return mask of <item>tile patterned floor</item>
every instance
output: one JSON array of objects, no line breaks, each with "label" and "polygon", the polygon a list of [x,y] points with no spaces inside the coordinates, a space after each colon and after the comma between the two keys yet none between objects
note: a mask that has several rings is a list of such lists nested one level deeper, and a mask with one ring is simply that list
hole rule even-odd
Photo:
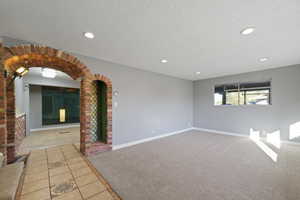
[{"label": "tile patterned floor", "polygon": [[74,146],[70,144],[41,150],[35,150],[31,152],[26,165],[24,180],[19,196],[18,200],[120,200],[117,194],[113,192],[109,185],[93,167],[88,160],[83,157]]},{"label": "tile patterned floor", "polygon": [[38,149],[43,149],[53,147],[59,145],[71,144],[75,144],[80,142],[80,127],[73,127],[71,128],[66,128],[47,130],[32,132],[29,135],[25,137],[20,146],[17,153],[20,155],[29,153],[31,151]]}]

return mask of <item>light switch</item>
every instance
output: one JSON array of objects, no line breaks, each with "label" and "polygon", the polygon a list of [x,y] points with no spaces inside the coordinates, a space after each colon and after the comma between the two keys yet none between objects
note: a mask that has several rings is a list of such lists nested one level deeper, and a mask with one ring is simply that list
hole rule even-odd
[{"label": "light switch", "polygon": [[118,102],[114,102],[114,107],[118,107]]}]

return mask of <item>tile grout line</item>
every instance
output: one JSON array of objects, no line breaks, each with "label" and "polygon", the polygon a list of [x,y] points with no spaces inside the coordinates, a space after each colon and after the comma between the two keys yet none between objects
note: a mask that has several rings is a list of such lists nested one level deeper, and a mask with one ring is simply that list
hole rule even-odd
[{"label": "tile grout line", "polygon": [[[84,186],[94,183],[98,183],[96,182],[103,184],[104,188],[105,189],[101,191],[88,197],[88,199],[92,198],[103,193],[104,192],[108,192],[114,200],[121,200],[121,198],[114,191],[109,184],[102,176],[91,164],[87,159],[87,158],[83,156],[79,153],[77,147],[76,149],[75,145],[70,145],[72,148],[70,160],[72,159],[72,153],[79,154],[74,157],[76,158],[80,158],[86,164],[90,171],[96,178],[97,180],[93,182],[87,183],[81,186],[82,187],[86,187]],[[61,146],[57,146],[57,150],[61,153],[63,157],[63,161],[68,169],[68,173],[70,173],[78,191],[80,195],[83,200],[86,200],[83,196],[79,187],[75,179],[84,176],[88,174],[83,174],[77,177],[76,177],[75,176],[71,168],[71,166],[67,159],[68,149],[64,149],[69,147],[64,145],[63,145]],[[46,167],[47,173],[49,194],[49,198],[43,199],[40,200],[51,200],[56,198],[57,197],[53,197],[51,189],[51,180],[49,164],[50,164],[49,155],[50,155],[48,150],[50,150],[47,148],[42,150],[46,160]],[[36,192],[47,188],[48,187],[44,187],[27,193],[28,194]],[[27,173],[24,173],[24,180],[27,175]],[[27,172],[28,168],[26,165],[25,172]],[[68,192],[57,196],[58,197],[62,195],[67,194]],[[22,191],[25,184],[23,186],[22,184],[21,193]],[[37,181],[44,180],[42,179],[38,179],[40,180],[35,180]],[[29,157],[31,156],[29,153]],[[75,150],[75,152],[72,151]],[[75,190],[71,191],[72,192]],[[22,193],[20,196],[21,197]]]},{"label": "tile grout line", "polygon": [[[22,199],[22,196],[31,195],[29,194],[34,193],[42,190],[48,188],[46,187],[41,188],[25,193],[26,194],[22,194],[22,190],[23,192],[24,187],[26,184],[30,184],[36,182],[38,182],[43,180],[45,179],[38,179],[34,181],[32,181],[25,183],[25,179],[28,175],[27,173],[28,169],[28,166],[25,166],[24,172],[24,176],[21,190],[19,196],[20,196],[19,199]],[[30,158],[31,154],[29,154],[28,159]],[[47,166],[47,173],[48,171],[48,164]],[[30,175],[32,176],[33,174],[29,174],[30,177]],[[45,157],[47,158],[47,154]],[[39,172],[37,173],[41,173],[43,172]],[[48,179],[48,183],[49,185],[49,181]],[[49,176],[48,177],[49,179]]]},{"label": "tile grout line", "polygon": [[107,189],[108,192],[113,196],[114,200],[122,200],[122,198],[116,193],[112,187],[99,171],[92,165],[88,159],[84,157],[84,159],[88,165],[94,173],[98,178],[102,184],[104,184]]},{"label": "tile grout line", "polygon": [[48,179],[48,183],[49,187],[48,186],[49,190],[50,200],[52,200],[51,189],[50,175],[49,162],[48,155],[48,151],[49,150],[45,149],[44,150],[46,154],[47,164]]},{"label": "tile grout line", "polygon": [[108,182],[102,175],[91,163],[86,157],[82,157],[86,163],[92,171],[97,177],[99,181],[103,184],[104,184],[104,185],[106,189],[106,191],[108,191],[113,198],[115,200],[122,200],[122,198],[114,191],[112,187]]},{"label": "tile grout line", "polygon": [[[83,156],[78,152],[77,148],[72,145],[75,150],[76,150],[80,157],[81,158],[82,158],[87,165],[89,169],[90,169],[94,176],[95,175],[97,179],[98,180],[94,182],[101,182],[99,183],[103,184],[102,182],[94,172],[91,168],[88,163],[87,164]],[[106,184],[104,184],[105,189],[104,190],[89,197],[87,198],[89,199],[106,191],[108,191],[108,187],[107,189]],[[75,177],[74,176],[75,183],[78,188],[79,191],[82,196],[83,200],[87,200],[84,198],[83,197],[83,196],[80,190],[78,185],[77,185]],[[82,186],[83,187],[90,184],[95,183],[93,182],[89,183],[88,183]],[[84,176],[86,174],[84,174],[78,177],[77,178]],[[71,172],[72,176],[73,176],[72,170]],[[69,168],[69,163],[68,166]]]},{"label": "tile grout line", "polygon": [[82,199],[84,200],[83,196],[80,190],[78,185],[77,184],[76,180],[70,167],[68,161],[67,163],[66,157],[64,151],[62,151],[61,147],[60,150],[61,151],[63,155],[67,166],[70,172],[72,177],[73,177],[74,182],[76,185],[76,187],[81,196]]}]

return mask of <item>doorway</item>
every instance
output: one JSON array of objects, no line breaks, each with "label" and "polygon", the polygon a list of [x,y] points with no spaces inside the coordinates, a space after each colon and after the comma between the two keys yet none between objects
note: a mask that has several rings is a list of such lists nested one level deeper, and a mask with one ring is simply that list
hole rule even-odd
[{"label": "doorway", "polygon": [[[15,77],[17,70],[21,67],[28,69],[35,67],[46,67],[64,72],[75,80],[80,80],[80,151],[84,154],[92,154],[111,149],[112,147],[112,111],[111,107],[112,97],[112,85],[110,80],[106,77],[102,75],[93,75],[88,68],[75,57],[63,51],[44,46],[34,45],[23,45],[11,47],[4,47],[0,44],[1,61],[0,65],[1,71],[4,71],[4,76],[0,75],[0,85],[5,86],[0,88],[3,91],[4,97],[1,101],[0,108],[1,113],[0,127],[3,128],[5,136],[0,142],[1,147],[7,147],[5,148],[1,148],[1,152],[3,152],[7,159],[7,162],[13,162],[16,157],[16,121],[15,98],[15,91],[14,84],[9,84]],[[107,85],[107,111],[106,144],[99,141],[93,141],[91,131],[95,127],[91,122],[91,117],[90,113],[91,109],[91,87],[94,80],[101,80]],[[3,116],[5,120],[1,120]],[[102,137],[103,140],[106,137]]]}]

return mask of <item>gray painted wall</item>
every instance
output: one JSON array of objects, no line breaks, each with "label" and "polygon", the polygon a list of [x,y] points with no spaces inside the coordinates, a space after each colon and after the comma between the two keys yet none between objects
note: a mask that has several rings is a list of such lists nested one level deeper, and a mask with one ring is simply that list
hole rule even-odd
[{"label": "gray painted wall", "polygon": [[43,127],[42,126],[42,99],[41,90],[41,86],[39,86],[31,85],[29,88],[30,92],[29,93],[30,102],[29,107],[30,105],[29,118],[30,129],[39,128]]},{"label": "gray painted wall", "polygon": [[16,114],[17,116],[21,114],[25,113],[24,96],[24,82],[23,78],[16,78],[14,82],[15,86],[15,93],[16,103],[15,101],[16,105]]},{"label": "gray painted wall", "polygon": [[[112,79],[113,89],[119,91],[119,95],[113,97],[113,144],[116,145],[156,136],[166,133],[172,132],[192,127],[193,119],[193,82],[145,71],[139,70],[129,67],[83,56],[75,55],[94,73],[100,73]],[[9,46],[28,42],[16,40],[9,38],[4,38],[4,44]]]},{"label": "gray painted wall", "polygon": [[[118,91],[119,95],[113,97],[113,144],[116,145],[156,136],[192,127],[193,119],[193,85],[192,81],[184,80],[154,73],[140,70],[125,66],[87,57],[76,55],[80,60],[88,66],[93,73],[99,73],[111,78],[113,85],[113,89]],[[30,91],[29,95],[30,101],[30,129],[42,128],[41,111],[41,98],[40,89],[36,86],[30,86]],[[36,77],[24,76],[25,84],[53,85]],[[57,84],[60,86],[66,86],[66,84]],[[54,81],[57,79],[51,79]]]},{"label": "gray painted wall", "polygon": [[140,70],[125,66],[87,57],[76,55],[79,59],[89,67],[93,73],[99,73],[112,79],[113,89],[118,91],[119,95],[113,97],[113,144],[116,145],[156,136],[192,127],[193,119],[193,85],[192,81],[184,80],[154,73]]},{"label": "gray painted wall", "polygon": [[[252,128],[270,133],[276,130],[281,130],[281,140],[289,140],[289,126],[300,121],[300,95],[299,91],[300,81],[300,65],[293,66],[263,71],[248,73],[211,79],[195,81],[194,84],[194,126],[202,128],[211,129],[221,131],[243,134],[249,134],[250,127]],[[239,82],[264,81],[272,79],[272,105],[268,106],[251,105],[249,106],[214,106],[214,97],[213,93],[214,85]],[[300,141],[300,139],[297,138],[292,141]]]}]

